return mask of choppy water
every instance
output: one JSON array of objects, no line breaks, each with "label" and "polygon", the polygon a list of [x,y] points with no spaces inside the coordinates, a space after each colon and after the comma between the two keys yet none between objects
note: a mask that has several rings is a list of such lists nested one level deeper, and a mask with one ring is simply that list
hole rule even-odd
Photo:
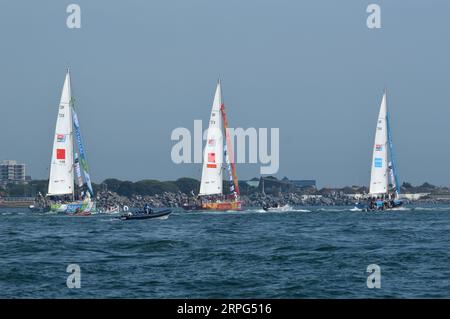
[{"label": "choppy water", "polygon": [[[0,209],[0,297],[7,298],[81,298],[123,297],[128,298],[339,298],[402,297],[450,298],[450,206],[420,208],[384,213],[364,213],[342,208],[310,208],[267,213],[257,209],[244,212],[211,213],[196,213],[174,212],[167,220],[119,221],[109,216],[77,217],[35,214],[19,209]],[[81,289],[68,289],[66,267],[74,262],[81,267]],[[375,263],[381,267],[381,289],[368,289],[366,267]]]}]

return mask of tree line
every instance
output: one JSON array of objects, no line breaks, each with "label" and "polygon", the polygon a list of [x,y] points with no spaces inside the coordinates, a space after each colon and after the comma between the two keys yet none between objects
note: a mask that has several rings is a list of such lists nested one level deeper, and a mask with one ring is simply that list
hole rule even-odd
[{"label": "tree line", "polygon": [[[197,196],[200,186],[200,181],[196,179],[184,177],[173,181],[163,181],[148,179],[134,182],[130,181],[124,181],[113,178],[109,178],[98,184],[93,183],[94,192],[108,191],[117,193],[119,195],[129,197],[134,195],[151,196],[168,192],[175,193],[180,192],[189,195],[193,193]],[[0,196],[7,197],[5,196],[19,197],[23,196],[34,197],[39,193],[43,195],[47,194],[48,180],[33,180],[25,184],[9,184],[4,186],[0,186]],[[313,187],[301,189],[295,189],[291,187],[284,189],[286,183],[278,185],[276,182],[281,182],[274,178],[275,185],[271,187],[270,183],[266,183],[265,191],[269,194],[282,193],[293,192],[303,194],[320,194],[325,195],[328,189],[326,188],[319,190]],[[448,190],[447,188],[437,187],[428,183],[424,183],[419,186],[414,186],[406,181],[401,187],[403,192],[414,193],[422,193]],[[262,191],[261,187],[253,187],[244,182],[239,182],[239,187],[242,195],[248,195]],[[344,193],[361,192],[363,188],[354,186],[341,188]],[[230,181],[224,181],[223,189],[226,193],[230,187]]]}]

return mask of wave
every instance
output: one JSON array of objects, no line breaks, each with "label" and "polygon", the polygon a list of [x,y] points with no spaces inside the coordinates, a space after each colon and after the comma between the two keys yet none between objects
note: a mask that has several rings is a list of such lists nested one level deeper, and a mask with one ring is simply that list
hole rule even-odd
[{"label": "wave", "polygon": [[49,212],[39,213],[39,215],[59,215],[59,213],[54,211],[47,211]]},{"label": "wave", "polygon": [[[318,211],[329,212],[343,212],[347,211],[352,212],[363,212],[366,210],[356,207],[356,206],[352,208],[347,208],[339,209],[335,208],[331,209],[327,208],[322,208],[318,209]],[[413,208],[407,207],[399,207],[395,208],[392,208],[386,211],[409,211],[413,210]]]},{"label": "wave", "polygon": [[295,212],[304,212],[309,213],[313,211],[306,209],[294,209],[290,211]]},{"label": "wave", "polygon": [[122,221],[118,218],[105,218],[103,219],[99,219],[99,221],[104,222],[109,222]]},{"label": "wave", "polygon": [[357,211],[361,211],[363,210],[358,210],[358,208],[354,207],[355,208],[351,208],[345,207],[347,208],[321,208],[317,209],[317,211],[324,212],[340,212]]},{"label": "wave", "polygon": [[397,208],[392,208],[389,210],[394,211],[410,211],[414,209],[407,207],[395,207]]},{"label": "wave", "polygon": [[267,212],[263,209],[255,209],[253,210],[245,210],[248,212],[262,213],[266,213]]},{"label": "wave", "polygon": [[450,207],[414,207],[410,210],[417,211],[449,211],[450,213]]},{"label": "wave", "polygon": [[95,214],[106,215],[116,215],[124,213],[124,211],[117,210],[115,211],[107,211],[109,212],[103,211],[99,211],[95,212]]},{"label": "wave", "polygon": [[169,215],[165,215],[165,216],[156,217],[153,219],[164,220],[165,220],[169,218]]},{"label": "wave", "polygon": [[268,208],[268,212],[289,212],[293,211],[293,207],[289,205],[284,205],[284,206],[273,208]]},{"label": "wave", "polygon": [[261,208],[259,209],[251,209],[245,211],[247,212],[266,213],[272,213],[297,212],[311,212],[310,210],[304,209],[296,209],[289,205],[283,205],[285,206],[274,208],[269,208],[267,211]]}]

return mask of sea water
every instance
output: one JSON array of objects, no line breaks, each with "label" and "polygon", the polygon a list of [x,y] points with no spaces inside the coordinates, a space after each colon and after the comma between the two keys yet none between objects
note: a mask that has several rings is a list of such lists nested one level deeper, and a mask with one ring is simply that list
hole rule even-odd
[{"label": "sea water", "polygon": [[[296,207],[267,213],[257,208],[239,212],[206,212],[190,213],[177,210],[166,219],[121,221],[109,215],[99,215],[88,217],[73,217],[61,215],[32,213],[25,209],[0,209],[0,298],[253,298],[450,298],[450,206],[411,207],[396,211],[369,213],[352,211],[352,207]],[[71,274],[66,272],[68,266],[76,264],[80,268],[79,288],[68,288],[67,279]],[[368,289],[368,265],[379,265],[379,288]]]}]

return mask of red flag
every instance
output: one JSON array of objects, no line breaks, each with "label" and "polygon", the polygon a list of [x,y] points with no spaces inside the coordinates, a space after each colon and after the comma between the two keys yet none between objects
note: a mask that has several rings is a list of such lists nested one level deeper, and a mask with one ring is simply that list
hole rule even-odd
[{"label": "red flag", "polygon": [[56,158],[59,160],[65,160],[66,156],[65,149],[57,149],[56,152]]}]

